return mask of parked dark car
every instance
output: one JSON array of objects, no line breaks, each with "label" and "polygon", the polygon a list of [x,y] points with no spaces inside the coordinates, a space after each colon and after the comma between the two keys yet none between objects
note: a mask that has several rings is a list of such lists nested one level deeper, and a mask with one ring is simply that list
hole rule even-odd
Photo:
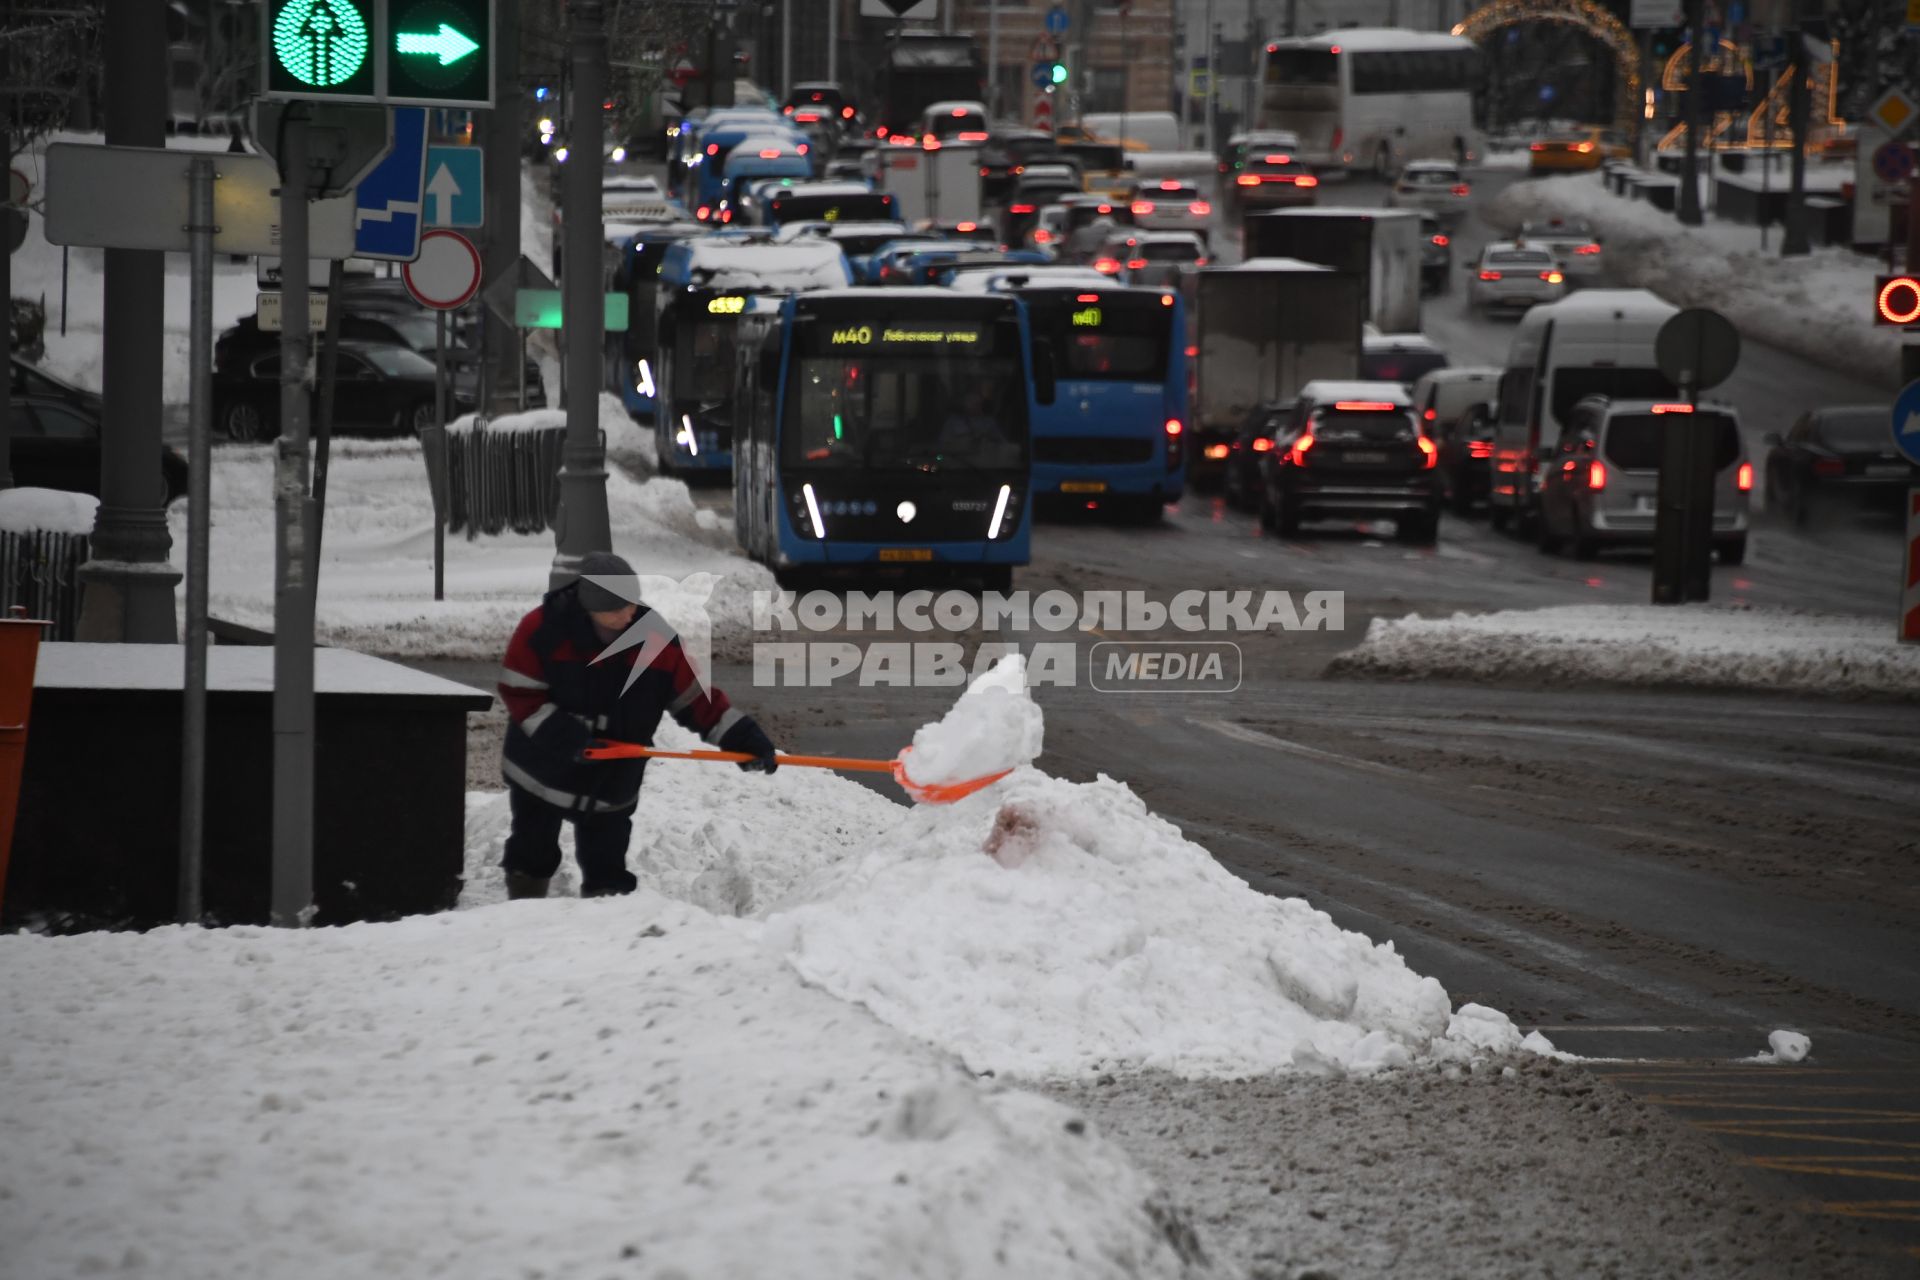
[{"label": "parked dark car", "polygon": [[[97,399],[92,407],[64,396],[21,392],[16,388],[9,403],[10,461],[15,485],[99,495],[101,468],[101,421]],[[187,463],[174,449],[163,446],[156,475],[167,505],[187,492]]]},{"label": "parked dark car", "polygon": [[[333,419],[336,430],[385,434],[414,434],[432,422],[435,409],[435,375],[432,363],[404,345],[354,340],[341,342]],[[236,442],[263,441],[279,434],[280,354],[275,350],[258,355],[246,365],[214,370],[215,424]],[[448,418],[473,409],[473,399],[455,389],[448,402]]]},{"label": "parked dark car", "polygon": [[1420,215],[1421,238],[1421,286],[1424,293],[1439,294],[1450,290],[1454,259],[1451,236],[1437,214],[1423,211]]},{"label": "parked dark car", "polygon": [[10,387],[12,396],[38,396],[61,400],[77,405],[88,415],[97,419],[102,412],[102,402],[99,394],[74,385],[47,372],[16,354],[12,357],[10,367]]},{"label": "parked dark car", "polygon": [[1290,419],[1292,402],[1259,405],[1250,413],[1243,428],[1229,446],[1224,479],[1224,496],[1230,505],[1242,510],[1254,510],[1258,505],[1261,480],[1260,465],[1263,455],[1272,450],[1275,437],[1284,432]]},{"label": "parked dark car", "polygon": [[1842,495],[1889,499],[1920,482],[1920,472],[1893,447],[1889,406],[1849,406],[1814,410],[1801,416],[1784,435],[1767,432],[1762,441],[1770,447],[1765,463],[1765,490],[1768,506],[1804,524],[1819,501]]},{"label": "parked dark car", "polygon": [[1285,429],[1260,457],[1259,511],[1262,527],[1289,538],[1298,536],[1303,520],[1386,516],[1394,519],[1400,540],[1430,546],[1437,538],[1441,494],[1435,443],[1423,434],[1406,392],[1393,383],[1313,381],[1304,386]]}]

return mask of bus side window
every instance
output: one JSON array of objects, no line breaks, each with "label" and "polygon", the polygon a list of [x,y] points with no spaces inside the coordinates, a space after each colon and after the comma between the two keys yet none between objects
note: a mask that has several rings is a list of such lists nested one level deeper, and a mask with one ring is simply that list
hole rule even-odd
[{"label": "bus side window", "polygon": [[764,339],[759,355],[755,425],[754,438],[761,443],[771,441],[778,394],[780,365],[780,348],[777,333],[771,331]]}]

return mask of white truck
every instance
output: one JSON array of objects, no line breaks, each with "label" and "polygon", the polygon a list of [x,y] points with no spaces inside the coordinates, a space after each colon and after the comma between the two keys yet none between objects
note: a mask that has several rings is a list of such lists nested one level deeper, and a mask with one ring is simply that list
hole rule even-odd
[{"label": "white truck", "polygon": [[1361,278],[1367,299],[1367,319],[1382,333],[1408,333],[1420,331],[1422,235],[1417,211],[1383,209],[1316,207],[1250,214],[1243,223],[1243,247],[1246,258],[1286,256],[1331,267]]},{"label": "white truck", "polygon": [[1315,379],[1355,379],[1359,373],[1366,297],[1364,279],[1351,273],[1290,258],[1255,258],[1235,267],[1206,267],[1197,272],[1196,317],[1198,350],[1189,474],[1196,486],[1219,482],[1235,440],[1256,408],[1291,402],[1304,384]]},{"label": "white truck", "polygon": [[993,221],[985,215],[981,173],[981,147],[943,144],[935,148],[883,146],[868,153],[866,166],[876,189],[894,196],[896,216],[910,226],[926,221],[948,224],[964,221],[982,222]]}]

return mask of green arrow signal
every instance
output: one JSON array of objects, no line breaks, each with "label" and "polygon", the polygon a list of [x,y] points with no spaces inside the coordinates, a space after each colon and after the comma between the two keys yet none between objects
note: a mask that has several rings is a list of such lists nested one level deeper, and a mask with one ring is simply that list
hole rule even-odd
[{"label": "green arrow signal", "polygon": [[436,33],[401,32],[396,34],[396,49],[399,54],[424,54],[438,57],[441,66],[448,66],[478,50],[481,46],[463,33],[443,22]]}]

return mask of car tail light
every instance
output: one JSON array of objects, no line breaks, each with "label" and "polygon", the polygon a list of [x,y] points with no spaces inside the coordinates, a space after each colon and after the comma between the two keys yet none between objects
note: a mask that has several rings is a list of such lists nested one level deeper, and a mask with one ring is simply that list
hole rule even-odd
[{"label": "car tail light", "polygon": [[1812,465],[1815,475],[1822,477],[1837,477],[1845,474],[1845,464],[1840,458],[1817,458]]},{"label": "car tail light", "polygon": [[[1161,304],[1165,307],[1173,307],[1174,299],[1172,294],[1163,294],[1161,297]],[[1204,258],[1198,261],[1204,262]]]},{"label": "car tail light", "polygon": [[1311,175],[1302,175],[1293,178],[1294,185],[1298,187],[1317,187],[1318,183],[1318,177]]},{"label": "car tail light", "polygon": [[875,128],[874,133],[875,137],[884,139],[888,137],[889,131],[887,127],[882,125]]},{"label": "car tail light", "polygon": [[1483,269],[1478,274],[1478,279],[1482,281],[1497,281],[1502,278],[1502,274],[1499,270]]},{"label": "car tail light", "polygon": [[1009,206],[1009,212],[1013,214],[1031,214],[1035,212],[1035,206],[1031,204],[1014,204]]},{"label": "car tail light", "polygon": [[989,177],[989,168],[982,166],[979,170],[979,176],[984,177]]},{"label": "car tail light", "polygon": [[1530,145],[1530,150],[1534,152],[1543,152],[1548,149],[1546,144],[1537,142]]},{"label": "car tail light", "polygon": [[1468,443],[1469,457],[1477,459],[1491,458],[1493,451],[1493,444],[1488,441],[1472,441]]},{"label": "car tail light", "polygon": [[1291,162],[1291,156],[1284,154],[1271,154],[1264,157],[1265,162],[1273,164],[1285,164]]},{"label": "car tail light", "polygon": [[1183,433],[1183,424],[1178,418],[1166,420],[1164,427],[1167,437],[1176,438]]},{"label": "car tail light", "polygon": [[717,155],[718,149],[718,144],[709,144],[705,149],[706,154],[709,156]]},{"label": "car tail light", "polygon": [[1689,404],[1679,403],[1662,403],[1652,405],[1651,412],[1657,415],[1672,413],[1682,413],[1689,414],[1694,411],[1693,406]]},{"label": "car tail light", "polygon": [[724,224],[730,224],[733,214],[733,210],[729,209],[722,209],[720,216],[720,221]]},{"label": "car tail light", "polygon": [[1093,264],[1094,269],[1104,274],[1116,274],[1120,269],[1120,264],[1116,259],[1103,257],[1095,260]]},{"label": "car tail light", "polygon": [[1424,411],[1423,416],[1424,420],[1428,422],[1432,422],[1437,420],[1437,410],[1433,408],[1429,408]]},{"label": "car tail light", "polygon": [[1373,412],[1392,412],[1396,407],[1392,402],[1366,401],[1336,401],[1333,407],[1338,411]]},{"label": "car tail light", "polygon": [[1416,437],[1416,442],[1423,456],[1423,469],[1435,469],[1437,465],[1437,448],[1434,442],[1426,436]]},{"label": "car tail light", "polygon": [[1129,270],[1141,270],[1146,268],[1148,264],[1148,260],[1144,258],[1130,258],[1126,264]]},{"label": "car tail light", "polygon": [[1033,237],[1035,244],[1045,244],[1050,243],[1053,237],[1051,232],[1044,228],[1034,230]]},{"label": "car tail light", "polygon": [[841,115],[843,119],[851,119],[855,114],[854,109],[850,106],[842,107]]},{"label": "car tail light", "polygon": [[1262,453],[1271,451],[1274,447],[1274,441],[1268,437],[1257,437],[1251,442],[1251,447],[1254,452]]},{"label": "car tail light", "polygon": [[1590,142],[1581,142],[1575,146],[1575,150],[1582,154],[1586,154],[1591,153],[1594,149],[1594,144]]},{"label": "car tail light", "polygon": [[759,157],[763,159],[776,159],[780,157],[781,153],[778,148],[771,148],[759,150]]},{"label": "car tail light", "polygon": [[1596,492],[1603,491],[1607,484],[1607,470],[1604,463],[1595,460],[1589,463],[1587,479],[1587,485],[1590,490]]},{"label": "car tail light", "polygon": [[982,143],[986,141],[988,135],[982,132],[964,131],[958,135],[959,141],[966,143]]},{"label": "car tail light", "polygon": [[1308,451],[1313,447],[1315,440],[1310,428],[1294,441],[1289,451],[1289,460],[1296,465],[1303,465]]},{"label": "car tail light", "polygon": [[932,135],[927,135],[923,140],[922,144],[924,149],[929,151],[942,149],[942,144],[940,140]]},{"label": "car tail light", "polygon": [[1466,184],[1460,184],[1450,187],[1451,195],[1462,197],[1466,197],[1470,195],[1470,186]]},{"label": "car tail light", "polygon": [[1189,345],[1185,350],[1185,356],[1189,359],[1196,359],[1199,353],[1199,349],[1197,345]]},{"label": "car tail light", "polygon": [[1191,214],[1198,216],[1205,216],[1211,214],[1211,205],[1205,201],[1195,201],[1189,205],[1189,210]]},{"label": "car tail light", "polygon": [[1223,444],[1208,445],[1203,451],[1205,457],[1211,460],[1217,460],[1226,458],[1230,451],[1228,446]]},{"label": "car tail light", "polygon": [[708,220],[711,215],[711,209],[707,206],[699,206],[696,211],[696,218],[699,220]]},{"label": "car tail light", "polygon": [[1431,238],[1431,243],[1438,247],[1447,247],[1450,243],[1450,237],[1444,234],[1437,234]]},{"label": "car tail light", "polygon": [[1217,171],[1222,174],[1228,173],[1228,165],[1224,162],[1220,162],[1217,166]]},{"label": "car tail light", "polygon": [[962,233],[971,233],[978,230],[978,223],[971,221],[961,221],[956,224],[956,230]]},{"label": "car tail light", "polygon": [[[1208,265],[1209,260],[1206,256],[1202,256],[1195,259],[1194,266],[1201,267]],[[1165,305],[1172,305],[1169,299]]]},{"label": "car tail light", "polygon": [[1751,462],[1744,462],[1739,465],[1736,475],[1736,489],[1741,492],[1750,492],[1753,486],[1754,472]]},{"label": "car tail light", "polygon": [[1597,254],[1601,252],[1601,246],[1597,243],[1589,243],[1575,248],[1574,252],[1578,255],[1589,256]]},{"label": "car tail light", "polygon": [[1244,186],[1256,186],[1260,184],[1261,180],[1259,176],[1252,174],[1241,174],[1236,179],[1237,185]]},{"label": "car tail light", "polygon": [[783,114],[788,114],[790,115],[794,113],[794,107],[790,105],[783,107]]},{"label": "car tail light", "polygon": [[1562,283],[1564,278],[1561,272],[1557,270],[1547,270],[1539,273],[1542,280],[1548,283],[1555,284]]},{"label": "car tail light", "polygon": [[1135,215],[1151,214],[1156,207],[1152,201],[1138,200],[1132,202],[1129,211]]}]

